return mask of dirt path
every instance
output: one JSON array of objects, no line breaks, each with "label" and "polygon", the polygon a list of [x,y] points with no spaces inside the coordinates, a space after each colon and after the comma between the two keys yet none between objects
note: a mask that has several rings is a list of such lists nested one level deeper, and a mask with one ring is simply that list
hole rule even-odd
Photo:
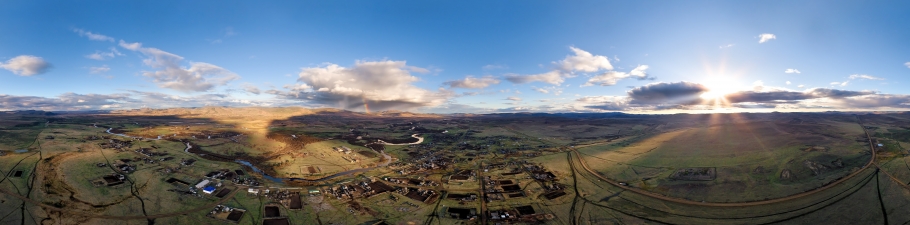
[{"label": "dirt path", "polygon": [[233,198],[239,191],[239,189],[233,191],[233,192],[217,201],[195,208],[179,212],[166,213],[162,214],[157,214],[145,216],[140,215],[132,216],[122,216],[100,215],[89,212],[66,209],[67,208],[59,208],[39,202],[21,195],[16,194],[4,189],[0,189],[0,193],[6,194],[34,205],[39,206],[48,211],[53,211],[62,213],[93,218],[119,220],[129,220],[150,219],[163,218],[183,215],[204,210],[210,210],[215,206],[221,204],[226,201]]},{"label": "dirt path", "polygon": [[873,143],[871,141],[871,136],[857,116],[857,122],[863,129],[869,141],[870,150],[872,155],[869,162],[860,169],[838,180],[820,188],[785,197],[760,201],[746,202],[721,203],[713,202],[702,202],[666,196],[636,188],[622,185],[617,181],[605,177],[591,169],[577,151],[576,149],[570,149],[574,154],[584,169],[586,171],[602,180],[622,189],[650,197],[666,201],[682,204],[701,206],[718,207],[739,207],[764,205],[788,201],[812,195],[829,189],[851,179],[863,171],[873,166],[876,156]]}]

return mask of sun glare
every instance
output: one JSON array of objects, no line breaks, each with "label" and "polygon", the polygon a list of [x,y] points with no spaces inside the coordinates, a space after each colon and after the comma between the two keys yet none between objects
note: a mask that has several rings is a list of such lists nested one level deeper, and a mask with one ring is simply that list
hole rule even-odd
[{"label": "sun glare", "polygon": [[738,86],[735,81],[726,76],[719,76],[715,77],[711,77],[702,83],[709,90],[700,95],[701,98],[707,100],[726,100],[723,98],[727,95],[738,91]]}]

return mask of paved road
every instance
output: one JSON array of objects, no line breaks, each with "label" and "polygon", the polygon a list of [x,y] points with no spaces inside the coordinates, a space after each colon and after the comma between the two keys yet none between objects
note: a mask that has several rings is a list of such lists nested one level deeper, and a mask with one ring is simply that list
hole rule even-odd
[{"label": "paved road", "polygon": [[746,202],[735,202],[729,203],[707,202],[695,201],[679,198],[666,196],[632,187],[619,184],[619,182],[603,176],[591,169],[577,151],[576,149],[570,149],[584,169],[584,170],[608,183],[625,190],[666,201],[683,204],[691,205],[715,207],[738,207],[764,205],[788,201],[808,196],[824,191],[840,184],[854,177],[863,171],[873,166],[876,155],[870,134],[865,128],[857,116],[857,123],[862,127],[869,141],[870,150],[872,155],[869,162],[860,169],[830,184],[817,189],[781,198],[758,201]]}]

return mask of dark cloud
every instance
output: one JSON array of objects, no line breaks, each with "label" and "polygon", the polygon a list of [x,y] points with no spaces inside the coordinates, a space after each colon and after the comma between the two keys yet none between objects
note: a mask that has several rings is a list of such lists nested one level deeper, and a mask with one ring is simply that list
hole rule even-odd
[{"label": "dark cloud", "polygon": [[658,83],[650,84],[633,89],[627,92],[632,104],[692,104],[697,103],[700,99],[699,95],[708,91],[708,88],[698,83],[687,82],[683,81],[684,82],[662,83]]},{"label": "dark cloud", "polygon": [[823,88],[815,88],[804,92],[784,91],[759,92],[751,91],[745,91],[729,94],[725,96],[730,103],[753,102],[781,102],[803,100],[821,98],[827,98],[838,99],[842,98],[875,94],[875,92],[869,91],[853,91],[833,89]]},{"label": "dark cloud", "polygon": [[890,95],[878,94],[876,95],[866,95],[862,96],[839,99],[837,100],[841,106],[853,108],[870,108],[883,107],[906,108],[910,108],[910,95]]},{"label": "dark cloud", "polygon": [[623,111],[627,109],[629,105],[619,102],[605,102],[597,105],[593,105],[585,106],[586,108],[603,110],[610,111]]}]

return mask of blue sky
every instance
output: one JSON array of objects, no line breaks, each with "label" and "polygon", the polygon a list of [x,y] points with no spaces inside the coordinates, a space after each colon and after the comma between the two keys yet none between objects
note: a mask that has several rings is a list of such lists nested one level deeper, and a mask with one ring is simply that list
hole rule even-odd
[{"label": "blue sky", "polygon": [[817,1],[706,1],[564,2],[548,1],[447,2],[435,1],[231,2],[218,1],[90,2],[3,1],[0,8],[0,110],[78,110],[220,106],[291,106],[344,108],[357,111],[396,110],[444,113],[459,112],[477,113],[531,111],[554,112],[680,112],[871,110],[901,110],[910,106],[907,86],[910,62],[910,4],[903,2]]}]

